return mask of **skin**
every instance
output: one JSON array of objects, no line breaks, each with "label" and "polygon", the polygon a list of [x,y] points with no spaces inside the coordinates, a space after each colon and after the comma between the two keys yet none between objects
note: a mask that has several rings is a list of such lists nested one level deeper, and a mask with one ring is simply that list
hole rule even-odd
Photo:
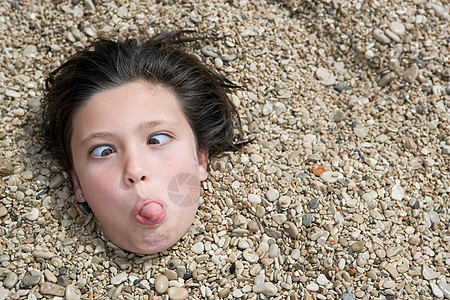
[{"label": "skin", "polygon": [[[208,151],[198,151],[194,134],[174,94],[165,87],[155,86],[139,81],[113,89],[97,93],[74,113],[71,143],[74,169],[70,172],[75,196],[79,202],[87,202],[91,208],[102,231],[110,241],[127,250],[137,253],[148,254],[165,250],[177,242],[187,231],[191,225],[196,214],[200,192],[200,181],[207,178]],[[139,209],[148,202],[153,202],[149,213],[144,213]],[[190,182],[180,187],[176,181],[189,178]],[[145,217],[153,214],[157,220],[145,221]],[[180,197],[174,199],[174,194]]]}]

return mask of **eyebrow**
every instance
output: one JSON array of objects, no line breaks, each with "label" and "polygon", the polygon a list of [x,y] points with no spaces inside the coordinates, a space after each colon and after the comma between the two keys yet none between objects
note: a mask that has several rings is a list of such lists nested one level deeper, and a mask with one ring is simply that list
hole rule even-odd
[{"label": "eyebrow", "polygon": [[[151,130],[161,125],[164,125],[170,127],[176,127],[174,128],[180,127],[180,123],[179,122],[175,122],[162,120],[156,120],[152,121],[149,121],[141,123],[136,129],[135,132],[141,132],[147,130]],[[104,139],[115,136],[114,135],[114,134],[110,132],[97,132],[87,136],[86,138],[82,139],[81,144],[84,144],[90,141],[90,140],[98,138],[99,139]]]},{"label": "eyebrow", "polygon": [[150,130],[161,125],[163,125],[171,127],[180,127],[180,123],[178,122],[169,121],[163,120],[153,120],[155,121],[150,121],[144,122],[139,125],[136,130],[136,132],[140,132],[146,130]]}]

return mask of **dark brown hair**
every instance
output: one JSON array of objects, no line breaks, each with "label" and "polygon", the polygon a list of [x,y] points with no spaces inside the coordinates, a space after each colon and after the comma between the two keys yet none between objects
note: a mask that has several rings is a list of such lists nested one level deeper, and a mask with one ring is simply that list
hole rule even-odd
[{"label": "dark brown hair", "polygon": [[210,156],[214,156],[224,151],[235,150],[239,147],[235,133],[241,134],[241,127],[238,115],[234,106],[226,94],[228,88],[234,86],[222,76],[210,69],[195,56],[186,52],[181,46],[180,32],[169,34],[161,34],[143,41],[132,39],[117,41],[101,39],[75,54],[50,74],[46,81],[46,92],[44,98],[44,132],[49,147],[66,170],[72,169],[72,156],[70,144],[72,132],[72,121],[74,113],[96,93],[141,80],[153,85],[160,85],[172,90],[177,97],[184,113],[195,135],[199,150],[209,150]]}]

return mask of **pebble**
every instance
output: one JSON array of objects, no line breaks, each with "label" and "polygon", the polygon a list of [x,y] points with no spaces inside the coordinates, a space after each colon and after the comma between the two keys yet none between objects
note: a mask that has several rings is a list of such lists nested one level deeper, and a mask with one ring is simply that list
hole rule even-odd
[{"label": "pebble", "polygon": [[21,96],[21,94],[19,92],[12,90],[6,90],[5,95],[9,97],[16,98],[22,97]]},{"label": "pebble", "polygon": [[347,84],[342,82],[337,83],[334,87],[334,88],[336,91],[341,93],[342,92],[345,90],[349,89],[348,88]]},{"label": "pebble", "polygon": [[431,281],[430,284],[430,286],[435,297],[439,298],[443,298],[444,296],[444,294],[438,286],[434,281]]},{"label": "pebble", "polygon": [[115,285],[119,285],[124,282],[128,279],[127,273],[126,272],[122,272],[118,274],[111,278],[111,284]]},{"label": "pebble", "polygon": [[396,80],[396,76],[394,72],[388,72],[388,73],[382,76],[378,83],[378,86],[382,88],[389,85],[395,78]]},{"label": "pebble", "polygon": [[352,293],[345,293],[341,295],[340,295],[339,299],[342,300],[356,300],[356,298],[354,294]]},{"label": "pebble", "polygon": [[163,294],[168,290],[169,282],[168,278],[164,275],[160,275],[155,278],[155,284],[154,282],[155,288],[155,289],[159,294]]},{"label": "pebble", "polygon": [[241,289],[237,289],[233,290],[232,294],[233,298],[241,298],[243,295],[243,293]]},{"label": "pebble", "polygon": [[266,197],[268,201],[272,202],[278,200],[278,199],[280,195],[278,191],[278,190],[271,188],[266,192]]},{"label": "pebble", "polygon": [[280,254],[280,250],[277,244],[271,244],[269,247],[269,257],[278,257]]},{"label": "pebble", "polygon": [[188,298],[189,294],[187,290],[185,288],[181,287],[170,287],[167,292],[169,299],[174,300],[182,300]]},{"label": "pebble", "polygon": [[191,251],[197,254],[202,254],[204,251],[204,246],[203,242],[199,242],[195,243],[191,248]]},{"label": "pebble", "polygon": [[26,171],[22,174],[22,177],[27,180],[29,180],[33,179],[34,175],[32,171],[28,170]]},{"label": "pebble", "polygon": [[251,263],[254,263],[258,261],[259,259],[258,255],[256,254],[252,248],[248,248],[243,251],[242,255],[245,260]]},{"label": "pebble", "polygon": [[9,289],[13,288],[17,283],[18,281],[18,277],[16,273],[12,272],[10,272],[6,277],[6,278],[3,283],[4,286]]},{"label": "pebble", "polygon": [[432,3],[431,6],[433,9],[437,17],[444,18],[446,15],[448,18],[448,13],[446,13],[445,9],[441,6],[437,4]]},{"label": "pebble", "polygon": [[240,239],[238,243],[238,248],[242,250],[244,250],[250,247],[249,243],[245,240],[244,239]]},{"label": "pebble", "polygon": [[283,225],[283,226],[285,230],[291,238],[296,239],[299,233],[299,231],[297,227],[294,223],[290,221],[286,221]]},{"label": "pebble", "polygon": [[33,253],[34,257],[39,258],[50,259],[54,257],[56,255],[53,252],[40,250],[35,250]]},{"label": "pebble", "polygon": [[278,224],[280,225],[284,223],[287,219],[287,216],[284,214],[274,214],[273,216],[272,214],[272,219]]},{"label": "pebble", "polygon": [[70,284],[66,286],[65,293],[65,299],[68,300],[80,300],[81,298],[81,294],[80,290],[74,285]]},{"label": "pebble", "polygon": [[448,299],[450,299],[450,284],[449,284],[444,281],[440,281],[438,284],[438,285],[440,289],[443,293],[445,298]]},{"label": "pebble", "polygon": [[396,35],[403,36],[405,33],[405,25],[404,27],[403,23],[396,21],[390,23],[389,27],[393,33],[398,34]]},{"label": "pebble", "polygon": [[313,214],[304,214],[302,217],[302,225],[306,227],[309,227],[311,225],[313,218]]},{"label": "pebble", "polygon": [[227,298],[228,296],[229,294],[230,296],[231,291],[229,287],[226,287],[219,291],[219,294],[218,292],[219,297],[223,298]]},{"label": "pebble", "polygon": [[0,287],[0,299],[5,300],[3,299],[7,299],[9,292],[9,290],[4,288],[5,287]]},{"label": "pebble", "polygon": [[52,178],[49,183],[49,188],[54,189],[61,187],[64,182],[64,177],[60,174],[58,174]]},{"label": "pebble", "polygon": [[440,275],[440,273],[432,270],[428,265],[424,264],[422,269],[422,273],[423,277],[427,280],[432,280],[438,278]]},{"label": "pebble", "polygon": [[65,294],[65,288],[57,284],[49,282],[44,282],[40,287],[39,292],[44,295],[49,295],[63,297]]},{"label": "pebble", "polygon": [[8,211],[6,207],[2,204],[0,204],[0,218],[6,216],[8,213]]},{"label": "pebble", "polygon": [[318,78],[324,86],[329,86],[334,85],[336,81],[335,78],[334,74],[329,70],[325,68],[318,68],[316,71],[317,80]]},{"label": "pebble", "polygon": [[391,196],[393,200],[401,201],[404,198],[405,192],[401,185],[400,185],[398,181],[393,187],[391,192]]},{"label": "pebble", "polygon": [[260,204],[261,202],[261,198],[258,196],[254,194],[249,194],[248,197],[248,201],[251,203]]},{"label": "pebble", "polygon": [[389,44],[391,41],[384,33],[381,29],[376,28],[373,32],[373,35],[375,39],[379,42],[383,44]]},{"label": "pebble", "polygon": [[315,283],[309,283],[306,287],[306,289],[313,292],[317,292],[319,290],[319,286]]},{"label": "pebble", "polygon": [[410,83],[414,83],[419,74],[419,68],[417,64],[412,64],[409,68],[404,71],[403,76],[404,80]]},{"label": "pebble", "polygon": [[316,280],[319,285],[324,286],[328,284],[329,282],[329,281],[324,274],[319,274],[319,275]]},{"label": "pebble", "polygon": [[[173,258],[168,262],[167,266],[168,268],[173,270],[177,268],[180,265],[181,261],[179,258]],[[199,248],[203,246],[196,246],[197,249],[197,247]],[[197,242],[200,243],[202,242]],[[198,254],[200,254],[199,252]]]},{"label": "pebble", "polygon": [[68,281],[67,277],[63,275],[59,275],[61,276],[58,276],[57,280],[57,284],[64,287],[67,285]]},{"label": "pebble", "polygon": [[38,218],[40,213],[38,208],[32,208],[32,209],[28,211],[26,215],[26,219],[30,221],[36,221]]},{"label": "pebble", "polygon": [[57,278],[50,270],[46,269],[45,269],[43,273],[44,273],[46,279],[51,282],[55,283],[57,282]]},{"label": "pebble", "polygon": [[253,286],[253,292],[257,293],[261,293],[268,297],[275,296],[277,295],[278,291],[278,289],[273,283],[269,282],[263,282],[265,283],[258,284]]},{"label": "pebble", "polygon": [[25,286],[31,287],[40,283],[41,277],[40,275],[25,275],[22,280],[22,284]]},{"label": "pebble", "polygon": [[5,159],[6,158],[0,157],[0,176],[7,176],[12,174],[13,172],[13,168],[12,164]]},{"label": "pebble", "polygon": [[337,182],[338,180],[343,178],[343,174],[339,172],[327,171],[323,173],[322,172],[321,176],[320,176],[323,181],[331,183]]}]

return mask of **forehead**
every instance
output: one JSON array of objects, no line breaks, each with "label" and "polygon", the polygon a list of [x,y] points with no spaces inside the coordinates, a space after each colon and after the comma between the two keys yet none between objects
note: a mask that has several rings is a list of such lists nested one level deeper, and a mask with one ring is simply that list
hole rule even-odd
[{"label": "forehead", "polygon": [[83,105],[75,112],[73,120],[73,136],[83,132],[96,131],[107,131],[125,129],[131,129],[141,124],[156,121],[160,122],[179,123],[181,127],[189,124],[174,93],[170,89],[160,86],[155,86],[147,84],[143,82],[134,82],[112,89],[96,93]]}]

